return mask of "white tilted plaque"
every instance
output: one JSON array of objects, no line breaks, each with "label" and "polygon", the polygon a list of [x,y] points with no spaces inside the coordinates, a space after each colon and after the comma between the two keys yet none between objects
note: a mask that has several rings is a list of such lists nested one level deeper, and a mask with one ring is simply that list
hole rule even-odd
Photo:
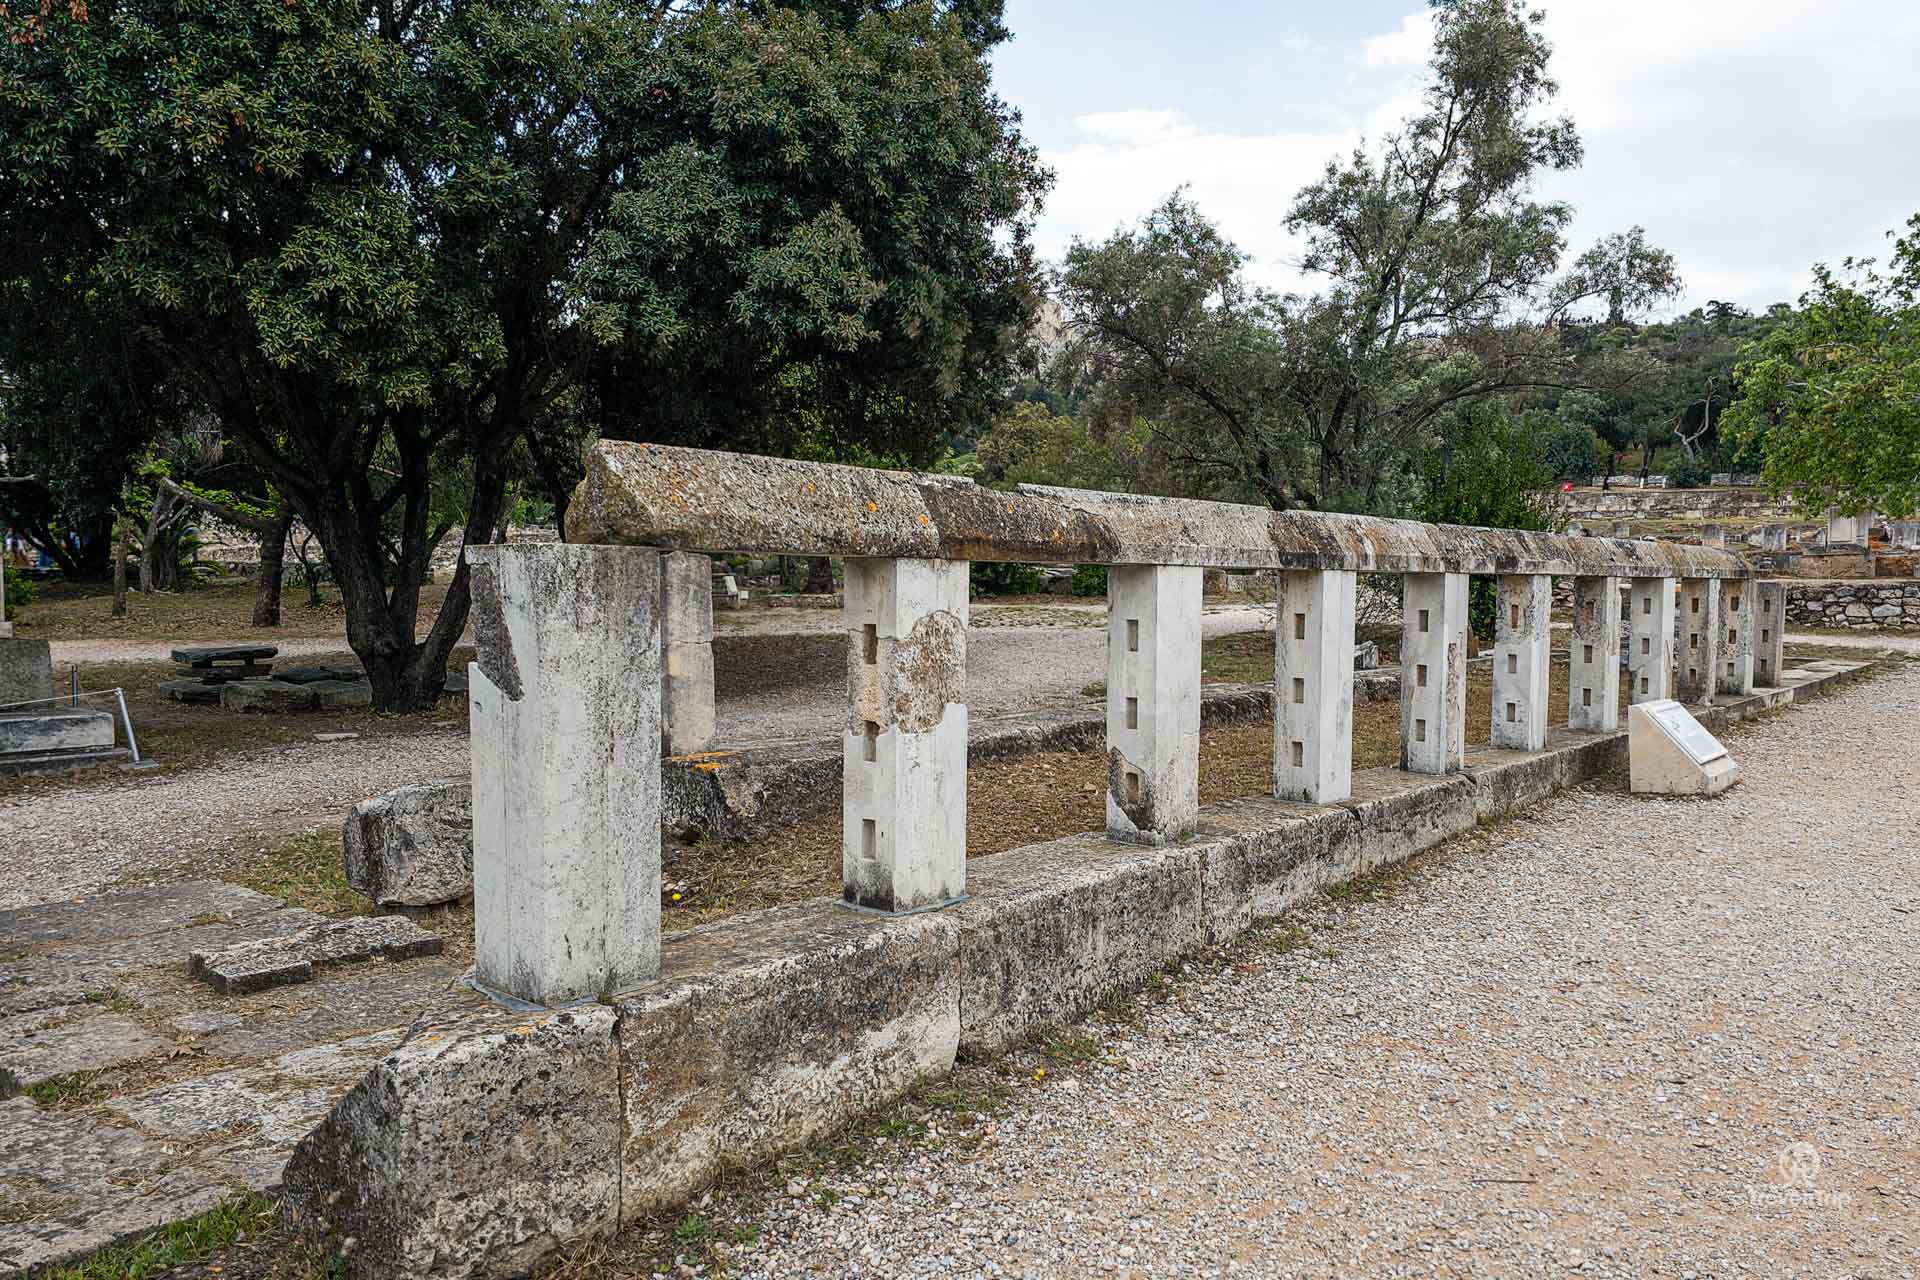
[{"label": "white tilted plaque", "polygon": [[1667,699],[1633,705],[1629,710],[1630,789],[1637,794],[1712,795],[1723,791],[1739,778],[1739,767],[1724,747],[1683,705]]}]

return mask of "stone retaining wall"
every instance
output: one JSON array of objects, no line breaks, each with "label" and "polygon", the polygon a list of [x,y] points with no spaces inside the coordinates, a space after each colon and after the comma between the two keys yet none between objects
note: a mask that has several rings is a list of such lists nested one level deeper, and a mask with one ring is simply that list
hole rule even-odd
[{"label": "stone retaining wall", "polygon": [[1866,580],[1789,583],[1787,589],[1787,617],[1790,623],[1827,628],[1890,629],[1920,628],[1920,580]]},{"label": "stone retaining wall", "polygon": [[1784,523],[1794,519],[1787,503],[1771,499],[1760,489],[1743,488],[1662,489],[1616,488],[1604,491],[1596,487],[1554,494],[1554,498],[1572,518],[1656,519],[1732,517],[1743,518],[1767,517]]}]

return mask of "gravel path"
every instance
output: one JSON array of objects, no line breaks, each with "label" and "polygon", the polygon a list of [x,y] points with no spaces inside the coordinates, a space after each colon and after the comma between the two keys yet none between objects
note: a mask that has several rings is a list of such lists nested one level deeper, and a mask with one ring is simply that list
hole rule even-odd
[{"label": "gravel path", "polygon": [[1869,634],[1839,635],[1819,633],[1787,633],[1784,639],[1789,644],[1795,643],[1879,652],[1887,651],[1913,653],[1920,653],[1920,633],[1887,631]]},{"label": "gravel path", "polygon": [[[97,892],[129,878],[161,877],[242,846],[261,848],[286,834],[340,821],[355,802],[394,788],[467,771],[468,745],[464,731],[429,729],[406,737],[374,736],[338,743],[306,742],[226,759],[213,766],[153,778],[111,770],[75,785],[53,784],[0,799],[0,865],[19,869],[0,881],[0,910]],[[818,737],[838,731],[845,719],[845,642],[837,629],[829,634],[721,637],[717,710],[721,745],[740,745],[773,739]],[[974,714],[985,716],[1081,700],[1085,685],[1104,679],[1104,629],[1093,627],[994,627],[970,635],[969,698]],[[1269,615],[1260,609],[1239,609],[1207,615],[1207,634],[1258,628]],[[303,641],[281,646],[289,654]]]},{"label": "gravel path", "polygon": [[1712,801],[1638,800],[1596,784],[1418,860],[1397,888],[1370,902],[1320,903],[1303,915],[1312,943],[1292,950],[1250,947],[1163,1001],[1143,1001],[1139,1022],[1096,1024],[1110,1057],[1084,1065],[1030,1058],[962,1069],[959,1086],[1012,1078],[1017,1098],[977,1146],[887,1142],[864,1169],[704,1206],[722,1224],[744,1211],[759,1243],[732,1251],[730,1274],[749,1276],[1410,1275],[1913,1276],[1920,1265],[1920,1170],[1914,1116],[1920,1043],[1920,663],[1732,733],[1730,743],[1748,773],[1743,785]]}]

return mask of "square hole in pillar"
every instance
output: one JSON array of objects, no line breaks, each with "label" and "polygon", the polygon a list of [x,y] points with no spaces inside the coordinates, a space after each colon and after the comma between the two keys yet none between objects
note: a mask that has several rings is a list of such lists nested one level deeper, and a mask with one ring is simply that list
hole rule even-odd
[{"label": "square hole in pillar", "polygon": [[1741,595],[1735,594],[1731,597],[1730,610],[1736,612],[1741,608]]},{"label": "square hole in pillar", "polygon": [[1430,629],[1430,611],[1426,609],[1422,609],[1418,611],[1418,630],[1422,633],[1428,633]]},{"label": "square hole in pillar", "polygon": [[1125,719],[1126,727],[1131,730],[1138,728],[1138,698],[1129,696],[1125,701]]},{"label": "square hole in pillar", "polygon": [[877,758],[877,738],[879,731],[878,723],[869,721],[864,723],[863,744],[863,761],[868,762],[875,762]]},{"label": "square hole in pillar", "polygon": [[1294,638],[1303,641],[1306,637],[1306,613],[1297,611],[1294,615]]},{"label": "square hole in pillar", "polygon": [[863,627],[863,660],[866,665],[877,665],[878,648],[877,625],[869,623]]},{"label": "square hole in pillar", "polygon": [[876,821],[872,819],[863,819],[861,825],[861,858],[870,861],[877,860],[877,828]]},{"label": "square hole in pillar", "polygon": [[1507,672],[1510,674],[1517,674],[1518,662],[1517,653],[1509,653],[1507,656]]},{"label": "square hole in pillar", "polygon": [[1509,723],[1517,723],[1517,705],[1513,702],[1507,702],[1505,705],[1506,721]]},{"label": "square hole in pillar", "polygon": [[1304,679],[1296,676],[1292,681],[1292,700],[1294,704],[1304,704]]},{"label": "square hole in pillar", "polygon": [[1127,619],[1126,626],[1127,652],[1139,652],[1139,623],[1137,619]]},{"label": "square hole in pillar", "polygon": [[1688,672],[1689,680],[1696,680],[1698,675],[1697,669],[1689,665]]},{"label": "square hole in pillar", "polygon": [[1426,741],[1426,731],[1427,723],[1425,719],[1416,719],[1415,724],[1415,741],[1423,743]]},{"label": "square hole in pillar", "polygon": [[1592,705],[1592,688],[1583,688],[1582,693],[1582,706],[1590,708]]},{"label": "square hole in pillar", "polygon": [[1698,644],[1699,638],[1698,634],[1693,634],[1689,636],[1689,649],[1697,650],[1699,646]]},{"label": "square hole in pillar", "polygon": [[1426,687],[1428,683],[1428,668],[1426,664],[1416,664],[1416,686],[1422,688]]},{"label": "square hole in pillar", "polygon": [[1594,660],[1594,650],[1593,645],[1583,645],[1583,663],[1590,665]]},{"label": "square hole in pillar", "polygon": [[1764,644],[1768,642],[1770,638],[1770,631],[1763,629],[1761,633],[1761,642]]},{"label": "square hole in pillar", "polygon": [[1290,743],[1292,767],[1297,768],[1304,767],[1304,742],[1295,740]]},{"label": "square hole in pillar", "polygon": [[1642,675],[1639,681],[1639,693],[1645,694],[1649,692],[1649,677]]},{"label": "square hole in pillar", "polygon": [[1643,637],[1641,640],[1641,651],[1642,655],[1650,655],[1650,638]]},{"label": "square hole in pillar", "polygon": [[1735,673],[1735,664],[1730,661],[1727,665],[1727,676],[1732,677]]},{"label": "square hole in pillar", "polygon": [[1510,627],[1516,630],[1520,627],[1521,615],[1520,607],[1516,604],[1510,606]]},{"label": "square hole in pillar", "polygon": [[1731,645],[1737,645],[1738,641],[1738,631],[1729,629],[1728,634],[1728,643]]},{"label": "square hole in pillar", "polygon": [[1136,804],[1140,801],[1142,792],[1142,778],[1138,772],[1128,771],[1125,776],[1129,803]]},{"label": "square hole in pillar", "polygon": [[1696,614],[1700,612],[1700,597],[1690,597],[1690,612]]},{"label": "square hole in pillar", "polygon": [[1643,598],[1643,615],[1650,615],[1652,603],[1652,596],[1647,596]]}]

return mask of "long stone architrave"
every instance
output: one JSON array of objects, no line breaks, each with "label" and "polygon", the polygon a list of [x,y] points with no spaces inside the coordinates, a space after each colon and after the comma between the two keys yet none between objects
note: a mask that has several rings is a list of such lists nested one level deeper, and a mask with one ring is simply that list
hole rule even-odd
[{"label": "long stone architrave", "polygon": [[475,877],[475,981],[491,992],[539,1005],[561,1004],[624,989],[658,974],[660,959],[660,739],[659,554],[645,549],[554,543],[468,547],[478,659],[469,666]]},{"label": "long stone architrave", "polygon": [[1407,574],[1403,595],[1401,709],[1401,767],[1410,772],[1439,775],[1458,771],[1465,753],[1468,578],[1464,573]]},{"label": "long stone architrave", "polygon": [[1722,629],[1719,620],[1722,604],[1721,583],[1717,578],[1683,579],[1678,602],[1680,633],[1675,669],[1675,700],[1696,705],[1710,703],[1715,690]]},{"label": "long stone architrave", "polygon": [[1284,571],[1277,575],[1276,598],[1274,709],[1275,735],[1274,764],[1276,797],[1326,805],[1346,800],[1352,795],[1352,745],[1357,575],[1350,570]]},{"label": "long stone architrave", "polygon": [[1622,613],[1621,580],[1616,576],[1578,577],[1574,581],[1572,634],[1570,644],[1568,720],[1569,728],[1614,732],[1619,726]]},{"label": "long stone architrave", "polygon": [[1537,752],[1544,746],[1549,716],[1551,578],[1546,575],[1510,575],[1499,577],[1494,658],[1491,744],[1497,747]]},{"label": "long stone architrave", "polygon": [[1154,566],[1117,566],[1109,571],[1109,624],[1107,642],[1107,743],[1109,764],[1106,803],[1107,831],[1117,838],[1157,845],[1191,834],[1198,810],[1202,570],[1196,567]]},{"label": "long stone architrave", "polygon": [[843,894],[851,906],[887,913],[911,912],[955,901],[965,894],[967,711],[964,701],[969,565],[962,560],[858,559],[846,561],[846,623],[848,628],[850,716],[843,752]]},{"label": "long stone architrave", "polygon": [[1670,577],[1643,577],[1632,580],[1629,596],[1630,636],[1629,660],[1630,701],[1636,703],[1668,699],[1672,697],[1677,619],[1676,582]]},{"label": "long stone architrave", "polygon": [[1724,550],[1660,542],[1424,524],[1420,522],[1036,486],[994,492],[965,479],[627,442],[600,441],[589,451],[586,474],[566,517],[568,541],[755,553],[1089,564],[1161,564],[1242,569],[1352,570],[1392,573],[1535,574],[1745,578],[1751,572],[1740,557]]}]

